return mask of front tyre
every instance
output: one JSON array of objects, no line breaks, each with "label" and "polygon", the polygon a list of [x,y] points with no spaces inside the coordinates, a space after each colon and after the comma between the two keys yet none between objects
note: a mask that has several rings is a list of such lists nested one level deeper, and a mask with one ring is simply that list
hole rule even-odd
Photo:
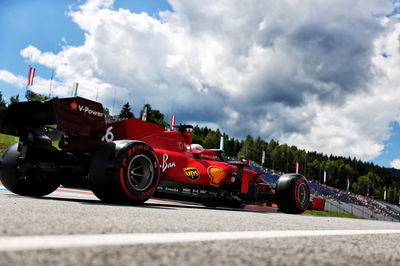
[{"label": "front tyre", "polygon": [[56,172],[47,172],[36,168],[32,168],[24,172],[20,171],[18,165],[18,158],[20,154],[18,150],[18,144],[14,144],[7,149],[0,160],[0,179],[3,185],[10,191],[16,194],[23,195],[23,196],[40,197],[50,194],[58,188],[60,184]]},{"label": "front tyre", "polygon": [[310,202],[310,191],[308,183],[306,178],[299,174],[285,174],[280,177],[277,184],[276,191],[276,199],[279,210],[285,213],[294,214],[300,214],[307,210],[309,206]]},{"label": "front tyre", "polygon": [[136,204],[141,204],[150,198],[154,193],[159,182],[160,174],[158,161],[155,153],[149,145],[143,142],[127,140],[120,140],[104,144],[96,153],[92,161],[89,174],[89,180],[92,191],[97,197],[103,201],[113,203]]}]

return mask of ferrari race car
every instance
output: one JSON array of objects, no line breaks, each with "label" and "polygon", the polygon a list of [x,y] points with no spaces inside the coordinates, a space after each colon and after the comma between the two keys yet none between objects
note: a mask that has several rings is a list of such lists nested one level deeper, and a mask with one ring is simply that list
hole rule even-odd
[{"label": "ferrari race car", "polygon": [[[304,176],[297,174],[286,174],[280,177],[277,184],[268,184],[260,174],[248,169],[249,161],[244,158],[238,161],[227,161],[223,156],[223,150],[205,149],[199,145],[192,144],[191,125],[179,125],[173,130],[166,130],[161,126],[133,118],[115,122],[106,123],[102,104],[81,97],[63,98],[54,98],[45,102],[34,101],[15,103],[0,110],[0,133],[19,136],[19,143],[10,146],[4,153],[0,161],[0,180],[7,189],[16,194],[34,197],[42,197],[55,191],[61,184],[77,187],[88,187],[102,201],[111,203],[140,204],[152,197],[175,198],[198,202],[208,205],[219,205],[238,206],[261,203],[276,204],[282,212],[296,214],[304,212],[309,207],[310,193],[308,183]],[[52,139],[59,139],[58,147],[54,147]]]}]

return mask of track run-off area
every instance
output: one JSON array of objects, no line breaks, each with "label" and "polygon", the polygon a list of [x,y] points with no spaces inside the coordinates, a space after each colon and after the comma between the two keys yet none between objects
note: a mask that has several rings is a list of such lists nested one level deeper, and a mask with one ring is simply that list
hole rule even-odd
[{"label": "track run-off area", "polygon": [[62,188],[43,198],[32,198],[15,195],[0,185],[0,265],[400,265],[400,223],[353,219],[283,214],[273,208],[250,206],[244,209],[210,208],[199,204],[158,199],[152,199],[140,206],[115,205],[102,203],[90,191],[74,189]]}]

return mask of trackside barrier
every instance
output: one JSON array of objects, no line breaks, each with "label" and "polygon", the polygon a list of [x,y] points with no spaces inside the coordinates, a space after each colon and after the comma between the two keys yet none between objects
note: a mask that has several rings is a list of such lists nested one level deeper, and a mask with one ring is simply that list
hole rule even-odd
[{"label": "trackside barrier", "polygon": [[312,209],[315,210],[322,210],[320,211],[324,210],[325,206],[325,199],[323,198],[314,197],[313,199],[312,197]]},{"label": "trackside barrier", "polygon": [[[356,204],[346,203],[340,200],[338,195],[338,200],[326,199],[324,203],[319,202],[315,199],[320,197],[321,195],[325,195],[324,191],[321,191],[317,188],[310,185],[311,191],[316,190],[317,194],[313,200],[313,208],[319,210],[330,210],[351,215],[364,218],[385,221],[391,221],[400,222],[400,215],[396,215],[400,212],[400,207],[386,202],[382,202],[374,201],[374,204],[379,206],[382,209],[386,210],[385,215],[371,211],[368,207],[362,206]],[[268,174],[276,177],[275,182],[274,180],[266,179],[268,183],[269,182],[275,184],[277,179],[283,174],[279,172],[265,168],[253,161],[250,161],[250,166],[257,168]],[[311,181],[310,184],[314,184]],[[323,206],[319,206],[322,204]]]},{"label": "trackside barrier", "polygon": [[386,207],[391,210],[395,212],[400,213],[400,207],[386,202]]},{"label": "trackside barrier", "polygon": [[390,221],[399,222],[399,220],[394,218],[390,216],[386,216],[376,213],[372,212],[371,210],[366,207],[357,205],[340,202],[330,199],[326,199],[325,204],[325,210],[329,211],[333,211],[346,214],[352,215],[358,217],[369,219],[384,221]]}]

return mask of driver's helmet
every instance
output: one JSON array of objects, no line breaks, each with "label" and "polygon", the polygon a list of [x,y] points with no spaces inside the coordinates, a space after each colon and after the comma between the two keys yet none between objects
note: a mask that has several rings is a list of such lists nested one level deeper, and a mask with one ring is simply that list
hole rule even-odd
[{"label": "driver's helmet", "polygon": [[187,147],[188,149],[189,150],[193,152],[193,151],[197,151],[199,152],[204,151],[204,148],[199,144],[192,144]]}]

